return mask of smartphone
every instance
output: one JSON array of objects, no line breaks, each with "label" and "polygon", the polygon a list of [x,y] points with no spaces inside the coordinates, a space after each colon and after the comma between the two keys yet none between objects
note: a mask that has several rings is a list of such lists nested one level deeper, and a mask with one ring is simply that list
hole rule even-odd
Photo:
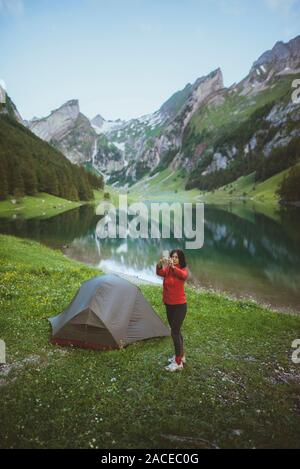
[{"label": "smartphone", "polygon": [[162,254],[162,258],[164,259],[168,259],[169,257],[169,251],[168,250],[164,250]]}]

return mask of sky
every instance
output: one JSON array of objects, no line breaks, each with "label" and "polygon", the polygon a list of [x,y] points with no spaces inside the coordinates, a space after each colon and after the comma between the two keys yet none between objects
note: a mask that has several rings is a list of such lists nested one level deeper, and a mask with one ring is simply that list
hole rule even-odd
[{"label": "sky", "polygon": [[23,118],[44,117],[70,99],[79,99],[81,112],[90,118],[100,113],[105,119],[128,119],[155,112],[175,92],[219,67],[223,73],[225,87],[246,77],[254,60],[280,40],[286,42],[300,34],[300,0],[0,0],[0,83],[5,84],[8,95],[12,98]]}]

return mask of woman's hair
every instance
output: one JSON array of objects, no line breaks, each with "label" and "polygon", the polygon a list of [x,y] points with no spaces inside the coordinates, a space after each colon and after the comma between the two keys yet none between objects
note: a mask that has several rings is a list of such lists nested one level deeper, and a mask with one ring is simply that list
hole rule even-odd
[{"label": "woman's hair", "polygon": [[174,249],[170,252],[170,256],[171,258],[174,253],[177,253],[179,261],[179,264],[181,268],[185,268],[187,266],[185,257],[184,252],[180,249]]}]

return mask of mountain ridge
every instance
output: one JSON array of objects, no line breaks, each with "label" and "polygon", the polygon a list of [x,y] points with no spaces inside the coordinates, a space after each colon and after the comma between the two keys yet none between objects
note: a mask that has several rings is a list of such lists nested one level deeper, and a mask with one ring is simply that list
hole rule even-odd
[{"label": "mountain ridge", "polygon": [[[228,88],[224,87],[222,71],[218,68],[206,75],[199,78],[173,94],[153,113],[126,121],[120,120],[105,120],[100,113],[89,120],[80,112],[77,117],[82,116],[72,130],[66,128],[73,138],[57,138],[53,136],[50,142],[60,148],[68,158],[81,165],[88,161],[105,174],[111,183],[127,187],[148,174],[150,175],[167,167],[174,169],[181,168],[191,175],[186,187],[202,187],[202,180],[210,175],[237,165],[251,153],[258,151],[267,157],[278,146],[288,145],[291,137],[298,137],[298,126],[290,123],[293,134],[289,134],[288,122],[298,122],[297,109],[288,102],[286,97],[291,86],[291,77],[300,71],[300,35],[285,43],[279,40],[270,50],[265,52],[252,64],[246,77]],[[247,141],[235,134],[239,126],[244,133],[243,126],[252,125],[255,120],[256,126]],[[32,120],[30,124],[33,131],[46,124],[43,119],[38,122]],[[77,103],[79,109],[78,100],[70,100],[59,108],[64,110],[68,103]],[[231,146],[221,142],[222,137],[233,142]],[[263,106],[270,106],[269,114],[263,112]],[[264,146],[260,145],[263,135],[266,140]],[[254,113],[260,111],[260,116],[256,119]],[[276,113],[282,117],[275,122]],[[266,129],[259,129],[261,121]],[[236,135],[236,142],[232,141],[232,135]]]}]

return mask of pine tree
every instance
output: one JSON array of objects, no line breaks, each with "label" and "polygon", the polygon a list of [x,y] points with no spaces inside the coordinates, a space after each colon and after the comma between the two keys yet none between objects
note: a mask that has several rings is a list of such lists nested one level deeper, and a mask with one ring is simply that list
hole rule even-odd
[{"label": "pine tree", "polygon": [[17,198],[21,198],[25,193],[25,188],[24,181],[21,170],[19,164],[16,164],[13,172],[12,181],[13,193]]},{"label": "pine tree", "polygon": [[300,201],[300,167],[296,167],[292,168],[282,182],[278,192],[279,197],[283,201],[293,202]]},{"label": "pine tree", "polygon": [[58,178],[55,169],[52,167],[45,169],[46,183],[45,191],[50,194],[57,196],[59,195],[59,189]]},{"label": "pine tree", "polygon": [[59,196],[62,198],[68,199],[69,198],[68,179],[65,173],[66,172],[59,174]]},{"label": "pine tree", "polygon": [[37,177],[35,172],[32,167],[28,167],[23,170],[23,175],[25,187],[25,190],[26,194],[31,195],[36,195],[38,186]]},{"label": "pine tree", "polygon": [[24,190],[23,192],[20,188],[16,187],[13,193],[14,196],[18,203],[19,203],[21,199],[24,195]]},{"label": "pine tree", "polygon": [[8,194],[8,185],[6,171],[1,161],[0,162],[0,200],[5,200]]},{"label": "pine tree", "polygon": [[78,192],[74,184],[72,183],[70,186],[70,200],[77,201],[79,200]]},{"label": "pine tree", "polygon": [[77,171],[78,194],[80,200],[90,200],[93,198],[93,194],[92,189],[89,183],[86,171],[83,167],[79,167]]}]

